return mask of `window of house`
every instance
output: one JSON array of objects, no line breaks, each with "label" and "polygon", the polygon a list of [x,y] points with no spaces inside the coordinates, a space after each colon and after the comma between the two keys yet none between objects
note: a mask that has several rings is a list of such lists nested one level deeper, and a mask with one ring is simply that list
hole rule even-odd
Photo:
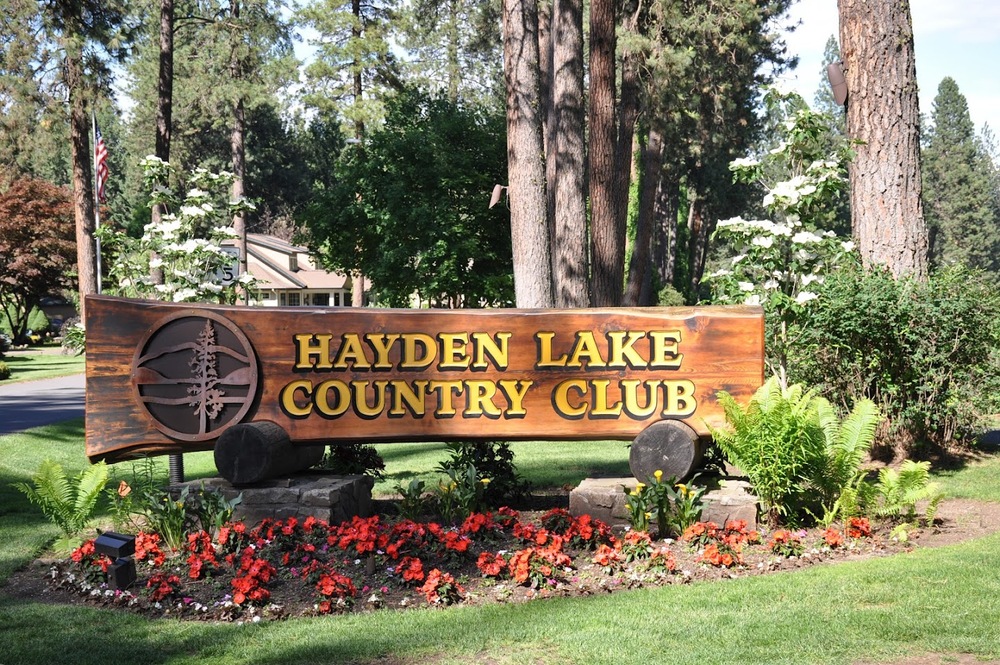
[{"label": "window of house", "polygon": [[269,292],[263,292],[259,294],[259,299],[264,300],[268,300],[272,299],[272,294]]},{"label": "window of house", "polygon": [[315,306],[328,307],[330,299],[328,293],[317,293],[312,295],[312,301]]},{"label": "window of house", "polygon": [[289,258],[289,270],[293,272],[298,271],[298,259],[296,255],[290,255]]},{"label": "window of house", "polygon": [[300,293],[288,293],[288,306],[300,306]]},{"label": "window of house", "polygon": [[341,306],[341,293],[337,291],[334,295],[334,306],[338,307]]},{"label": "window of house", "polygon": [[279,296],[279,303],[282,307],[286,305],[286,295],[283,291]]}]

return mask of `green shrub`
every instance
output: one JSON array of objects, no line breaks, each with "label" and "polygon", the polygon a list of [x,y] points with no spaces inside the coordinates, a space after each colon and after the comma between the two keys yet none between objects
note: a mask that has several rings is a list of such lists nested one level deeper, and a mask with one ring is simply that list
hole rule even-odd
[{"label": "green shrub", "polygon": [[456,442],[448,444],[450,457],[439,465],[437,470],[450,475],[454,472],[461,476],[466,473],[469,466],[474,467],[478,480],[487,479],[488,483],[485,487],[482,502],[485,508],[496,508],[517,501],[527,492],[529,485],[517,472],[514,462],[514,454],[507,442],[484,442]]},{"label": "green shrub", "polygon": [[937,272],[927,282],[906,278],[896,279],[887,271],[849,267],[828,276],[819,296],[798,326],[790,360],[790,378],[819,388],[821,393],[845,407],[864,397],[874,401],[890,421],[886,440],[897,457],[909,456],[922,443],[942,448],[956,440],[969,443],[983,428],[983,418],[1000,410],[1000,293],[990,275],[954,266]]},{"label": "green shrub", "polygon": [[384,479],[385,462],[375,447],[355,442],[344,444],[331,444],[320,465],[321,468],[345,475],[368,475],[377,481]]},{"label": "green shrub", "polygon": [[11,374],[10,367],[4,362],[0,361],[0,380],[4,380],[10,378]]}]

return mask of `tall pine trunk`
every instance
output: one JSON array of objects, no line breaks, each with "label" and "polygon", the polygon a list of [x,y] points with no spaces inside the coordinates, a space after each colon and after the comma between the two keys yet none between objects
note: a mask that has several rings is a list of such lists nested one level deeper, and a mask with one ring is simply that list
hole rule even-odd
[{"label": "tall pine trunk", "polygon": [[590,130],[589,181],[591,212],[592,278],[592,305],[597,306],[620,306],[622,297],[623,278],[624,234],[619,232],[616,223],[615,176],[616,162],[615,90],[616,80],[615,0],[592,0],[590,10],[590,97],[589,126]]},{"label": "tall pine trunk", "polygon": [[65,76],[70,98],[70,128],[73,198],[76,233],[78,285],[80,299],[79,312],[81,319],[85,321],[85,296],[97,293],[96,252],[94,235],[95,225],[95,206],[91,160],[94,153],[90,139],[91,122],[88,116],[83,79],[83,54],[77,39],[66,39]]},{"label": "tall pine trunk", "polygon": [[849,167],[853,233],[866,266],[885,265],[896,275],[926,276],[928,260],[928,233],[922,210],[921,188],[918,95],[915,67],[912,25],[908,0],[838,0],[840,20],[840,45],[848,88],[847,131],[849,138],[857,140],[856,155]]},{"label": "tall pine trunk", "polygon": [[653,305],[652,281],[653,273],[652,267],[654,226],[654,214],[656,210],[656,200],[663,163],[663,144],[661,132],[652,128],[646,141],[641,150],[641,173],[639,202],[634,245],[629,265],[628,276],[624,302],[625,306],[646,306]]},{"label": "tall pine trunk", "polygon": [[[172,127],[173,58],[174,42],[174,0],[160,0],[159,51],[156,120],[155,155],[164,162],[169,162]],[[163,205],[157,204],[152,207],[151,219],[154,224],[159,223],[163,213]],[[162,283],[162,273],[158,281]]]},{"label": "tall pine trunk", "polygon": [[553,305],[551,278],[549,234],[546,213],[545,166],[540,103],[538,16],[536,0],[505,0],[503,9],[508,165],[508,194],[511,216],[512,248],[516,305],[525,308],[545,308]]},{"label": "tall pine trunk", "polygon": [[547,171],[552,229],[552,274],[556,307],[586,307],[589,303],[587,260],[586,184],[583,36],[583,15],[582,0],[553,0],[551,33],[552,65],[551,105],[547,125]]}]

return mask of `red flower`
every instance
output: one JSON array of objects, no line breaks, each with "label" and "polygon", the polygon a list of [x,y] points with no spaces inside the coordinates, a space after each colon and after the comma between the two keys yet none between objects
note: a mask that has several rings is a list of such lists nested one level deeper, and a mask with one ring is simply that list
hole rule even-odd
[{"label": "red flower", "polygon": [[477,567],[484,576],[491,577],[497,577],[501,575],[507,564],[506,560],[500,555],[488,552],[482,552],[477,561]]},{"label": "red flower", "polygon": [[871,537],[871,527],[868,518],[862,517],[852,517],[849,521],[847,532],[848,537],[852,538]]},{"label": "red flower", "polygon": [[843,536],[840,531],[837,530],[832,527],[829,527],[822,532],[823,539],[828,547],[832,548],[836,548],[843,545]]}]

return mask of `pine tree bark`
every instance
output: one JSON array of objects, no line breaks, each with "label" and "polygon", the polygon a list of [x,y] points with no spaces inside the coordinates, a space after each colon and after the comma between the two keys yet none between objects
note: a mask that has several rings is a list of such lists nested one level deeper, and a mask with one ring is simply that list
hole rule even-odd
[{"label": "pine tree bark", "polygon": [[[158,83],[156,119],[155,155],[164,162],[169,162],[171,141],[172,119],[173,68],[174,32],[174,0],[161,0],[160,7],[159,56],[158,65]],[[152,207],[151,220],[155,225],[161,220],[164,206],[157,204]],[[158,279],[153,279],[158,282],[162,282],[162,272]]]},{"label": "pine tree bark", "polygon": [[656,207],[656,199],[663,163],[663,148],[662,133],[654,128],[650,130],[646,144],[642,146],[641,155],[642,165],[638,211],[634,244],[630,262],[624,302],[625,306],[652,306],[652,266],[654,214]]},{"label": "pine tree bark", "polygon": [[508,195],[511,217],[512,247],[516,305],[523,308],[547,308],[553,305],[548,222],[546,217],[545,164],[540,103],[538,17],[536,0],[505,0],[503,10],[508,162]]},{"label": "pine tree bark", "polygon": [[620,305],[623,291],[623,278],[624,234],[619,234],[616,227],[614,178],[616,141],[615,104],[616,67],[615,2],[611,0],[592,0],[590,10],[590,96],[589,125],[590,129],[589,182],[591,211],[592,305],[599,307]]},{"label": "pine tree bark", "polygon": [[928,261],[928,233],[922,210],[921,191],[918,90],[916,81],[912,24],[908,0],[838,0],[840,23],[840,42],[848,90],[847,113],[847,133],[850,138],[859,141],[850,168],[852,229],[865,266],[885,265],[896,275],[926,276]]},{"label": "pine tree bark", "polygon": [[585,307],[590,303],[587,267],[586,178],[583,39],[583,9],[581,0],[554,0],[552,11],[552,102],[548,116],[547,175],[552,225],[552,271],[555,305],[562,308]]},{"label": "pine tree bark", "polygon": [[81,320],[85,321],[85,296],[97,293],[95,231],[95,208],[91,160],[94,153],[90,141],[90,125],[84,91],[82,53],[78,40],[67,38],[65,68],[65,76],[70,98],[70,131],[74,212],[76,231],[78,286],[80,299],[79,310]]}]

